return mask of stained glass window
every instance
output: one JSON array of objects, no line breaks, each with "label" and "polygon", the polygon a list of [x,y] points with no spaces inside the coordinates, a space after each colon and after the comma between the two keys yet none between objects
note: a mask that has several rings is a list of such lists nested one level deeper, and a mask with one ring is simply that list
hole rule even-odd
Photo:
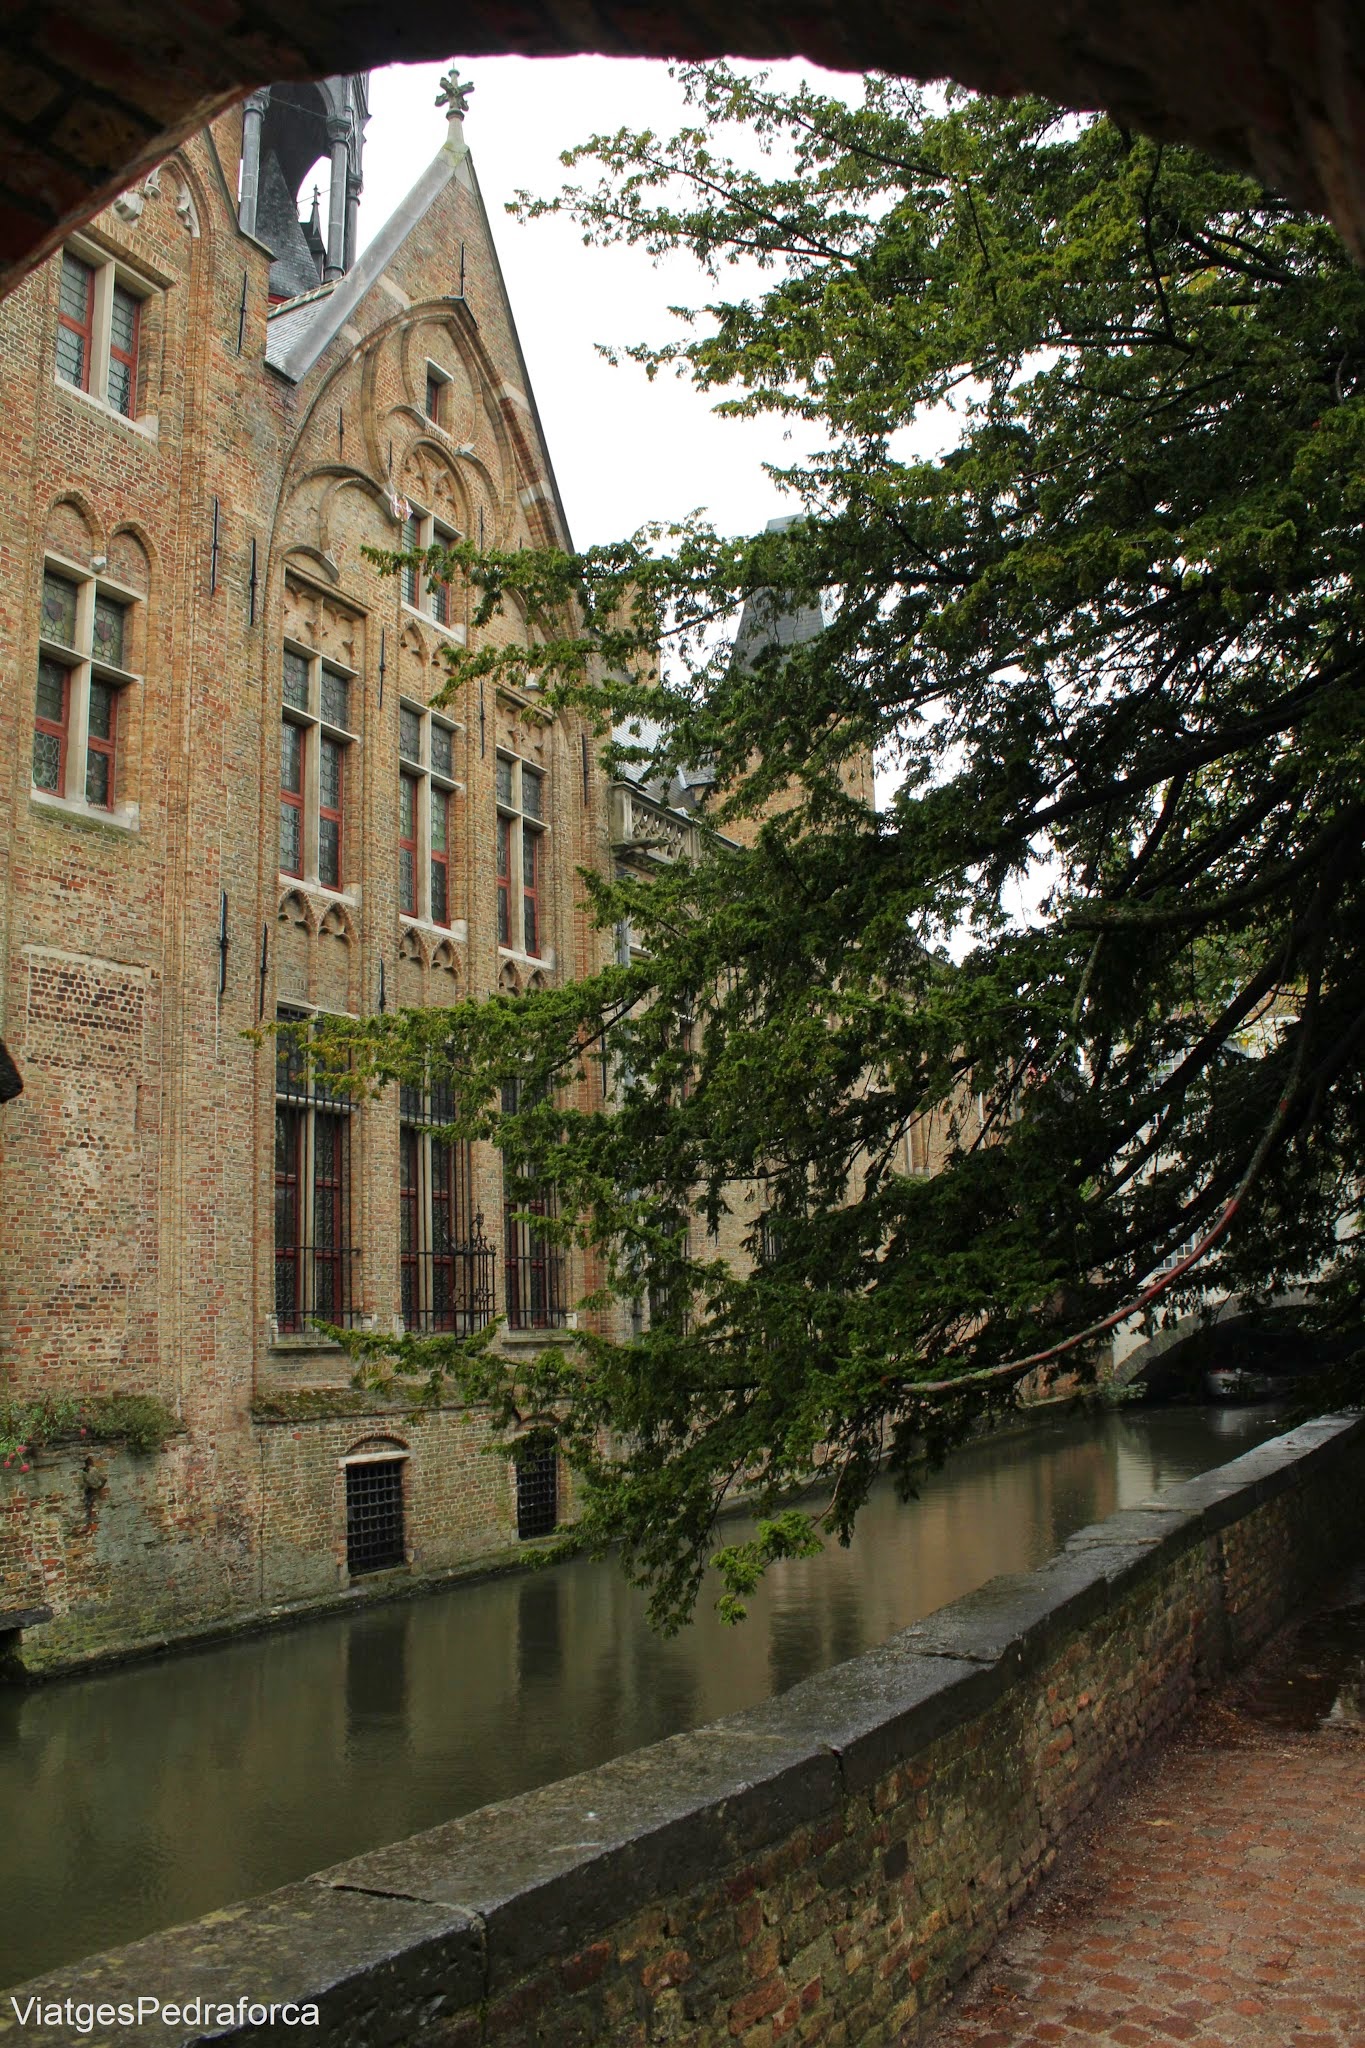
[{"label": "stained glass window", "polygon": [[109,404],[121,414],[131,418],[136,412],[137,357],[140,316],[140,302],[132,293],[116,283],[113,289],[110,311],[110,354],[107,395]]},{"label": "stained glass window", "polygon": [[44,576],[42,606],[42,633],[44,637],[61,645],[74,648],[76,640],[77,586],[67,579],[49,573]]},{"label": "stained glass window", "polygon": [[62,380],[82,390],[89,388],[91,334],[93,307],[94,268],[67,251],[63,256],[59,295],[59,307],[56,346],[56,371]]},{"label": "stained glass window", "polygon": [[283,655],[283,695],[285,703],[295,709],[306,711],[308,707],[309,663],[304,657],[287,648]]},{"label": "stained glass window", "polygon": [[39,661],[32,773],[34,786],[61,795],[68,712],[68,691],[70,671],[50,658]]},{"label": "stained glass window", "polygon": [[342,745],[324,734],[321,738],[319,760],[319,838],[318,877],[323,886],[340,889],[341,885],[341,814],[343,779],[343,751]]},{"label": "stained glass window", "polygon": [[114,800],[114,762],[117,708],[116,694],[110,684],[94,679],[90,687],[86,781],[86,801],[105,808],[111,807]]},{"label": "stained glass window", "polygon": [[325,722],[344,729],[349,729],[348,709],[349,705],[349,678],[332,668],[323,665],[321,676],[321,715]]},{"label": "stained glass window", "polygon": [[93,611],[93,652],[96,660],[117,668],[125,667],[125,626],[127,606],[97,591]]}]

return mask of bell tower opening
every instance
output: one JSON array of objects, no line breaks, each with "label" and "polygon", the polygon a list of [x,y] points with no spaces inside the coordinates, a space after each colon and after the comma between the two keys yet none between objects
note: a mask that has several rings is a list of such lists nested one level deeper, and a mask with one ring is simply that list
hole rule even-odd
[{"label": "bell tower opening", "polygon": [[364,132],[368,117],[368,72],[303,83],[275,85],[258,90],[244,102],[239,224],[273,251],[269,282],[270,298],[275,304],[339,279],[352,266],[355,257]]}]

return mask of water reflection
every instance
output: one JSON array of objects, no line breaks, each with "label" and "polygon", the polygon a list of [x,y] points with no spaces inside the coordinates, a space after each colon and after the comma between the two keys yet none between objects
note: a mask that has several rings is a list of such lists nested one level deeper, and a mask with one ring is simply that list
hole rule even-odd
[{"label": "water reflection", "polygon": [[1266,1410],[1140,1412],[1053,1421],[1028,1436],[975,1445],[903,1508],[885,1488],[868,1507],[853,1546],[781,1566],[755,1600],[746,1626],[725,1631],[707,1606],[683,1635],[664,1642],[647,1630],[641,1601],[610,1567],[578,1562],[45,1688],[0,1694],[0,1837],[7,1851],[0,1887],[0,1983],[15,1983],[41,1970],[289,1881],[344,1857],[743,1707],[862,1650],[995,1575],[1043,1562],[1074,1529],[1233,1455],[1274,1430]]}]

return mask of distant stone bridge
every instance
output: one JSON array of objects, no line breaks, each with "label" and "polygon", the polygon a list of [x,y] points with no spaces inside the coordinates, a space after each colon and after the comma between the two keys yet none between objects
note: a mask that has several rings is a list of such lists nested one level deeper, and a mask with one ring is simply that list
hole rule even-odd
[{"label": "distant stone bridge", "polygon": [[1301,1285],[1277,1293],[1268,1307],[1235,1295],[1213,1301],[1146,1335],[1133,1330],[1116,1340],[1112,1384],[1121,1387],[1142,1383],[1151,1386],[1181,1375],[1182,1365],[1189,1367],[1192,1352],[1198,1351],[1200,1366],[1241,1363],[1246,1347],[1255,1346],[1255,1363],[1264,1369],[1263,1354],[1267,1342],[1282,1343],[1301,1327],[1304,1310],[1310,1301],[1310,1291]]}]

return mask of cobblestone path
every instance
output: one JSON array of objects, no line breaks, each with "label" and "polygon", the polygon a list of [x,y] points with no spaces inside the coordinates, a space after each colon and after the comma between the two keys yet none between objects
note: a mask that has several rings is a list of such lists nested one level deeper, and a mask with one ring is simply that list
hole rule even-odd
[{"label": "cobblestone path", "polygon": [[1168,1747],[1143,1764],[1081,1841],[1064,1848],[1057,1868],[943,2014],[925,2048],[1072,2048],[1083,2041],[1129,2048],[1365,2048],[1365,1567],[1335,1588],[1326,1606],[1279,1637],[1246,1672],[1216,1692]]}]

